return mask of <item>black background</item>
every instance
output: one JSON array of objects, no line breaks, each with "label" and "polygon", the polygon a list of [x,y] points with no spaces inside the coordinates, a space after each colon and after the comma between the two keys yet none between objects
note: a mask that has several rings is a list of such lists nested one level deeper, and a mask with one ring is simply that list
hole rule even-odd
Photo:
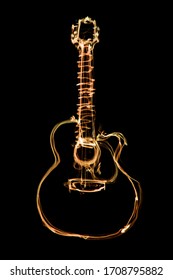
[{"label": "black background", "polygon": [[[53,7],[26,8],[13,14],[11,6],[11,16],[7,13],[7,18],[4,24],[5,35],[3,56],[5,60],[3,75],[4,79],[3,99],[2,138],[2,154],[6,156],[2,163],[3,167],[1,187],[1,242],[0,259],[167,259],[172,258],[171,251],[172,245],[170,221],[172,216],[172,210],[169,203],[171,185],[168,181],[169,167],[167,159],[169,152],[170,142],[168,133],[170,117],[167,83],[169,76],[165,63],[166,59],[167,39],[163,23],[162,13],[150,8],[128,9],[117,9],[115,13],[103,15],[87,13],[82,13],[72,16],[60,12],[56,13]],[[143,191],[143,202],[139,217],[134,227],[121,237],[103,241],[89,241],[75,238],[58,236],[43,227],[36,208],[36,193],[38,184],[45,171],[52,163],[53,158],[49,143],[49,137],[51,130],[55,124],[76,114],[76,104],[77,98],[76,77],[78,52],[71,42],[71,25],[84,16],[89,16],[95,20],[100,28],[100,41],[94,48],[96,99],[96,115],[103,129],[108,133],[114,131],[121,131],[129,141],[126,149],[127,159],[127,164],[132,176],[138,178],[141,183]]]}]

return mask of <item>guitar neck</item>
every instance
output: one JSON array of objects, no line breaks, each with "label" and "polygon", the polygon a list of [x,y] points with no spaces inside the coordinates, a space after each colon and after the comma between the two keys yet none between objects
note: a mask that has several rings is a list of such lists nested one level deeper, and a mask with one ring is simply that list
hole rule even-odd
[{"label": "guitar neck", "polygon": [[93,48],[88,44],[82,47],[79,52],[78,69],[78,85],[77,83],[79,95],[78,96],[79,101],[77,105],[77,112],[79,123],[78,122],[79,133],[79,137],[86,138],[86,137],[90,137],[95,139],[95,107],[93,103],[93,97],[95,89],[94,90],[93,68],[94,68],[93,63]]}]

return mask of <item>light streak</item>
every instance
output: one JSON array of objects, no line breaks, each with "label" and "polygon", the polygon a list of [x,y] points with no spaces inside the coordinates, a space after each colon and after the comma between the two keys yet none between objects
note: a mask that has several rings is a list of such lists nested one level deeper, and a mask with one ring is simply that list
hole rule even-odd
[{"label": "light streak", "polygon": [[[77,26],[72,26],[72,42],[77,48],[79,52],[78,71],[78,75],[77,76],[79,81],[77,85],[79,94],[78,96],[77,113],[77,119],[73,116],[69,119],[55,125],[50,134],[50,144],[54,158],[54,162],[42,178],[38,186],[36,199],[38,212],[44,225],[51,231],[58,235],[83,238],[86,239],[107,239],[116,237],[122,235],[133,226],[138,217],[138,214],[142,198],[142,191],[139,181],[130,176],[122,167],[119,162],[120,157],[124,146],[127,145],[127,141],[121,132],[114,132],[107,134],[103,132],[96,134],[95,127],[95,107],[93,104],[93,96],[95,92],[93,74],[93,52],[94,46],[98,41],[99,28],[96,26],[96,22],[88,17],[86,18],[79,20]],[[106,191],[107,186],[110,184],[116,184],[119,173],[126,177],[132,188],[134,196],[133,208],[124,226],[114,232],[103,234],[83,234],[76,232],[63,230],[52,224],[43,211],[40,196],[41,188],[44,182],[54,169],[58,167],[61,162],[61,159],[55,145],[55,132],[62,126],[71,123],[76,124],[75,137],[75,143],[73,153],[74,164],[73,165],[74,170],[78,170],[80,172],[80,176],[72,178],[68,178],[64,185],[70,191],[76,191],[82,194],[89,193],[96,193],[102,191]],[[113,164],[113,170],[112,174],[108,179],[100,178],[101,172],[101,148],[104,147],[111,156]],[[92,31],[94,36],[87,38],[81,38],[80,33],[81,24],[92,24],[93,28]],[[115,139],[117,143],[115,149],[109,142],[110,138]]]}]

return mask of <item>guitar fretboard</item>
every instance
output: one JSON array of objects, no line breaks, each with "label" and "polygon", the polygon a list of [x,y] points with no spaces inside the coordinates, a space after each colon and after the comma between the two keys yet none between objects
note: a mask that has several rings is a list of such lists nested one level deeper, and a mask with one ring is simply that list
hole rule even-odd
[{"label": "guitar fretboard", "polygon": [[78,137],[87,138],[85,137],[90,137],[95,138],[95,107],[93,103],[93,97],[95,89],[94,90],[93,68],[94,68],[93,63],[93,57],[92,48],[89,46],[91,45],[87,45],[82,47],[79,54],[78,69],[79,69],[78,73],[78,77],[79,83],[77,84],[79,93],[78,100],[79,98],[79,102],[77,105],[77,113],[79,121],[78,124],[78,130],[79,134]]}]

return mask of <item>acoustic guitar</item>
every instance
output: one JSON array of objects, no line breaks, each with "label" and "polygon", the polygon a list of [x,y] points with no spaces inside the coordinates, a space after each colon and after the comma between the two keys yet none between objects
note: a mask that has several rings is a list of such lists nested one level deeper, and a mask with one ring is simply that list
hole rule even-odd
[{"label": "acoustic guitar", "polygon": [[68,119],[58,123],[54,126],[50,134],[50,145],[53,155],[54,160],[51,166],[45,173],[41,179],[37,189],[36,199],[37,209],[44,226],[57,235],[82,238],[91,240],[100,239],[107,239],[119,236],[127,232],[134,224],[138,217],[139,209],[141,204],[142,194],[141,186],[139,181],[129,175],[125,170],[120,163],[120,157],[124,146],[127,145],[127,141],[121,132],[115,132],[107,133],[96,128],[96,111],[94,103],[95,88],[94,87],[94,47],[99,41],[99,28],[94,20],[88,17],[78,20],[76,25],[72,25],[71,40],[78,51],[77,72],[77,77],[78,99],[76,116],[73,116]]}]

